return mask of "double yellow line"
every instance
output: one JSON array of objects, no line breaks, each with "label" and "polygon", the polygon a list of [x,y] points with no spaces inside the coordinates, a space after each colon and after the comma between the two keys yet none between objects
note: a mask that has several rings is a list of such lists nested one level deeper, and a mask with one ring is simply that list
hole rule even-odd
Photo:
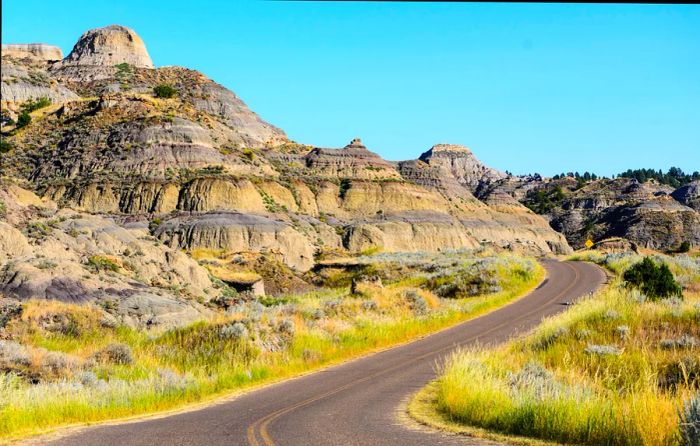
[{"label": "double yellow line", "polygon": [[[432,355],[438,354],[444,351],[453,349],[456,345],[451,345],[441,349],[424,354],[410,359],[392,367],[379,371],[348,383],[334,389],[307,399],[293,405],[280,409],[265,416],[257,420],[248,426],[247,431],[247,438],[250,446],[261,446],[256,434],[257,429],[260,437],[265,446],[276,446],[276,444],[269,435],[268,428],[271,422],[284,415],[297,409],[311,404],[315,402],[343,391],[358,384],[368,381],[376,377],[393,371]],[[568,263],[561,262],[573,271],[575,276],[574,280],[563,290],[554,297],[541,305],[521,315],[516,318],[497,325],[477,335],[468,338],[460,342],[462,344],[468,343],[504,327],[515,323],[526,318],[548,306],[568,292],[577,282],[580,276],[577,270]]]}]

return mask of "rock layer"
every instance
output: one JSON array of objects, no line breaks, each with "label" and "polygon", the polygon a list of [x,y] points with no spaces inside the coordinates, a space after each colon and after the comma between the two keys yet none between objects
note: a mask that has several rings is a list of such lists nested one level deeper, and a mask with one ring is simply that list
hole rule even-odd
[{"label": "rock layer", "polygon": [[19,59],[28,59],[38,61],[58,61],[64,58],[62,51],[59,47],[40,43],[34,43],[30,44],[2,44],[2,57],[8,56]]}]

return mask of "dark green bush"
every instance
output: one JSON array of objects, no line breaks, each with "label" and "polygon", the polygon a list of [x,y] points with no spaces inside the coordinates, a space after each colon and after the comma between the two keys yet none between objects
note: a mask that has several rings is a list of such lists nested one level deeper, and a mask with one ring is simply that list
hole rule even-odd
[{"label": "dark green bush", "polygon": [[691,246],[689,242],[687,241],[683,241],[680,246],[678,250],[679,253],[686,253],[690,251]]},{"label": "dark green bush", "polygon": [[31,121],[31,117],[27,111],[24,111],[18,116],[16,128],[19,129],[24,127],[28,125]]},{"label": "dark green bush", "polygon": [[675,280],[674,276],[665,263],[657,264],[649,257],[645,257],[642,261],[635,264],[631,267],[623,274],[623,278],[628,285],[639,289],[651,300],[656,300],[673,296],[681,296],[681,288]]},{"label": "dark green bush", "polygon": [[173,87],[167,84],[158,84],[153,90],[155,96],[159,98],[171,98],[175,96],[177,92]]},{"label": "dark green bush", "polygon": [[0,140],[0,153],[7,153],[12,149],[12,145],[7,141],[5,139],[1,139],[3,140]]}]

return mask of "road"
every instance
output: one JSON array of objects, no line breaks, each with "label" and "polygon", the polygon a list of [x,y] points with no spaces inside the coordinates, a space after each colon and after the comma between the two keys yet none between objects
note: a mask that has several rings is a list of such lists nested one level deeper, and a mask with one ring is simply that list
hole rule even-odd
[{"label": "road", "polygon": [[493,312],[422,339],[314,373],[268,386],[223,403],[166,417],[112,425],[89,427],[60,438],[42,440],[41,444],[89,446],[160,445],[246,445],[254,446],[289,445],[328,445],[332,446],[365,445],[420,445],[485,444],[480,440],[407,428],[398,420],[397,409],[407,398],[434,378],[436,363],[454,348],[474,343],[491,344],[502,342],[537,325],[542,318],[566,309],[564,303],[597,289],[605,280],[605,274],[593,264],[544,260],[543,264],[548,274],[547,279],[529,295]]}]

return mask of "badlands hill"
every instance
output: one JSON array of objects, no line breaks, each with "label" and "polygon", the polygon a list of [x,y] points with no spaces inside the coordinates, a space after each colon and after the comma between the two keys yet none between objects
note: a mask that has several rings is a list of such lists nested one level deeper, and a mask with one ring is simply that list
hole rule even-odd
[{"label": "badlands hill", "polygon": [[[467,147],[438,143],[414,161],[387,162],[356,139],[340,149],[313,147],[289,140],[282,130],[264,121],[231,91],[193,70],[179,67],[154,68],[143,40],[132,30],[116,25],[85,32],[65,59],[58,48],[43,44],[2,45],[2,133],[0,212],[0,292],[13,299],[44,298],[95,302],[116,307],[121,318],[135,325],[184,323],[206,312],[206,301],[220,297],[219,278],[234,283],[266,278],[267,291],[305,285],[304,276],[323,256],[352,254],[367,250],[406,251],[485,247],[543,255],[572,252],[566,238],[517,200],[523,184],[508,188],[517,179],[483,165]],[[174,96],[154,94],[157,86],[173,87]],[[548,216],[554,226],[570,232],[555,216]]]},{"label": "badlands hill", "polygon": [[[598,241],[613,238],[623,238],[638,247],[668,252],[676,251],[685,243],[692,247],[700,247],[700,216],[698,204],[698,181],[694,181],[677,189],[652,181],[640,182],[632,178],[599,179],[582,183],[571,177],[566,177],[558,179],[517,180],[514,195],[519,196],[521,201],[539,212],[549,220],[552,227],[565,235],[573,248],[582,248],[586,240]],[[506,186],[504,181],[499,187],[513,191],[513,184]]]}]

